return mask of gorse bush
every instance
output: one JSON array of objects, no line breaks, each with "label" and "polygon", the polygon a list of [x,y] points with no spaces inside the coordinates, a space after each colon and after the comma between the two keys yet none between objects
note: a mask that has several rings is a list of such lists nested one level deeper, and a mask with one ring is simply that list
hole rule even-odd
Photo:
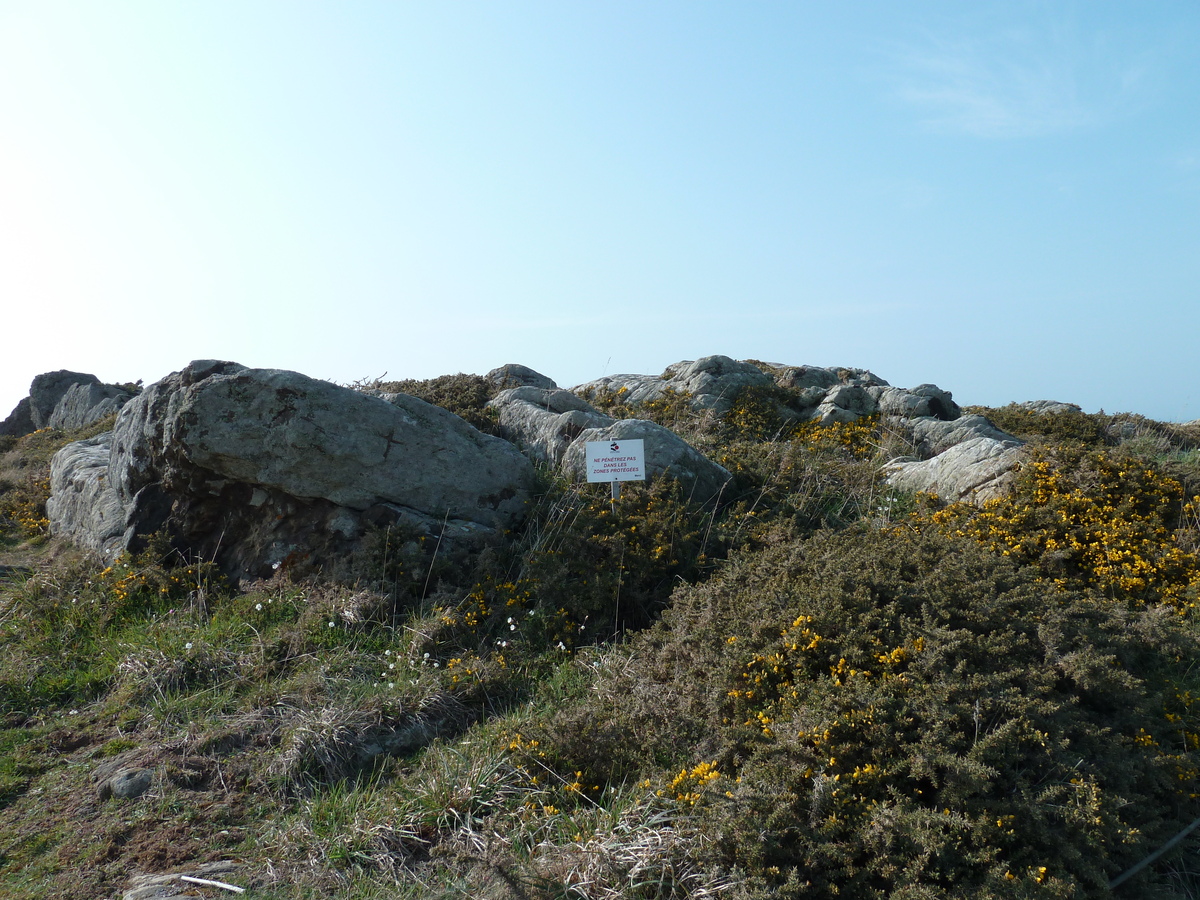
[{"label": "gorse bush", "polygon": [[1166,603],[1183,612],[1194,609],[1200,584],[1200,557],[1180,544],[1178,531],[1195,528],[1200,497],[1186,497],[1180,483],[1151,462],[1120,450],[1084,450],[1077,447],[1035,448],[1019,472],[1011,494],[986,504],[982,510],[958,503],[927,517],[933,526],[971,538],[1021,564],[1035,565],[1048,579],[1065,586],[1094,589],[1110,600],[1146,604]]},{"label": "gorse bush", "polygon": [[967,407],[964,412],[985,415],[997,428],[1027,440],[1040,440],[1052,443],[1076,443],[1094,447],[1100,447],[1116,443],[1116,439],[1108,432],[1114,421],[1114,417],[1102,413],[1091,414],[1076,410],[1049,412],[1035,411],[1016,404],[1010,404],[1003,407]]},{"label": "gorse bush", "polygon": [[1019,896],[1036,886],[1043,897],[1095,891],[1179,825],[1195,787],[1195,749],[1166,735],[1163,704],[1178,705],[1168,673],[1182,678],[1199,646],[1177,621],[1151,610],[1129,613],[1054,586],[965,540],[897,532],[854,531],[740,557],[707,585],[679,589],[661,623],[633,641],[624,663],[592,691],[604,699],[562,716],[536,738],[546,756],[595,780],[650,777],[693,807],[713,851],[708,864],[741,871],[764,897]]}]

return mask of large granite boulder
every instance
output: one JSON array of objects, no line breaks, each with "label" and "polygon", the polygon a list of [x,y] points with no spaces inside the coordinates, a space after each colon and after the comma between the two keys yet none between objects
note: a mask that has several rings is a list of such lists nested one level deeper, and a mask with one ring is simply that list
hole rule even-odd
[{"label": "large granite boulder", "polygon": [[126,510],[108,478],[112,433],[106,432],[98,436],[66,445],[53,457],[51,465],[51,495],[47,502],[47,512],[52,532],[68,538],[78,545],[110,557],[117,555],[122,548],[126,524]]},{"label": "large granite boulder", "polygon": [[918,418],[889,420],[908,430],[918,456],[922,459],[931,458],[957,445],[975,438],[985,437],[1007,446],[1020,446],[1023,442],[1014,436],[997,428],[983,415],[971,414],[948,421],[932,418]]},{"label": "large granite boulder", "polygon": [[559,389],[545,389],[533,386],[523,386],[502,391],[487,405],[497,412],[501,434],[522,448],[531,458],[557,466],[562,462],[570,445],[587,429],[608,426],[617,420],[600,412],[574,393]]},{"label": "large granite boulder", "polygon": [[[453,414],[407,395],[393,395],[391,402],[293,372],[248,368],[229,362],[199,361],[151,386],[124,407],[113,430],[106,479],[125,516],[119,547],[135,548],[141,536],[164,529],[190,552],[216,560],[234,576],[267,574],[280,559],[330,559],[354,546],[369,525],[400,524],[453,540],[466,539],[515,523],[523,514],[533,481],[532,464],[509,442],[481,433]],[[64,448],[58,481],[52,479],[56,531],[74,536],[89,530],[83,505],[66,503],[73,473],[81,472],[83,449]]]},{"label": "large granite boulder", "polygon": [[31,418],[36,429],[49,427],[51,418],[59,402],[72,387],[78,384],[87,385],[101,383],[95,375],[62,370],[36,375],[32,381],[29,394]]},{"label": "large granite boulder", "polygon": [[1025,456],[1025,450],[1020,443],[983,436],[976,436],[955,445],[928,460],[895,462],[888,467],[888,483],[904,490],[927,492],[947,501],[963,501],[979,505],[1004,495],[1008,490],[1016,469]]},{"label": "large granite boulder", "polygon": [[82,428],[120,410],[135,394],[119,386],[90,382],[74,384],[67,389],[55,406],[47,422],[48,427],[69,430]]},{"label": "large granite boulder", "polygon": [[526,366],[510,363],[489,371],[484,378],[499,389],[507,389],[525,386],[550,390],[557,389],[557,384],[550,378]]},{"label": "large granite boulder", "polygon": [[43,428],[76,429],[89,425],[118,410],[133,396],[132,392],[119,386],[102,384],[95,375],[63,370],[36,375],[31,384],[29,396],[22,400],[0,427],[0,435],[22,436]]},{"label": "large granite boulder", "polygon": [[907,418],[928,418],[945,421],[957,420],[961,415],[961,409],[953,400],[951,393],[943,390],[932,384],[923,384],[911,389],[902,389],[889,386],[868,386],[867,391],[876,402],[876,411],[883,416],[893,416]]}]

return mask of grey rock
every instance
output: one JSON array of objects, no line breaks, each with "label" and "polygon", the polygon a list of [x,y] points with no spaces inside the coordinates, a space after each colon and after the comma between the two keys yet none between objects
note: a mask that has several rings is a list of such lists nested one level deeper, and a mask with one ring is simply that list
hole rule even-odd
[{"label": "grey rock", "polygon": [[50,478],[51,495],[46,505],[52,533],[68,538],[78,545],[98,552],[106,556],[114,556],[120,551],[126,526],[126,510],[108,478],[112,433],[108,432],[66,445],[52,458]]},{"label": "grey rock", "polygon": [[1020,446],[1023,442],[1014,436],[997,428],[984,416],[972,414],[948,421],[931,418],[918,418],[896,421],[908,429],[918,455],[923,459],[928,459],[966,441],[981,437],[988,438],[1006,446]]},{"label": "grey rock", "polygon": [[862,387],[877,387],[888,386],[888,382],[880,378],[868,370],[855,368],[839,367],[793,366],[773,364],[764,364],[770,371],[779,386],[793,390],[816,389],[822,393],[839,384],[855,385]]},{"label": "grey rock", "polygon": [[98,788],[98,795],[101,800],[114,799],[135,799],[149,790],[153,783],[155,773],[153,769],[143,768],[125,767],[120,769],[114,774],[102,781]]},{"label": "grey rock", "polygon": [[49,427],[51,417],[57,405],[70,388],[77,384],[100,384],[99,379],[94,375],[63,370],[36,375],[31,384],[29,397],[31,417],[36,429]]},{"label": "grey rock", "polygon": [[21,436],[43,428],[76,429],[90,424],[118,410],[133,395],[127,390],[115,385],[103,385],[95,375],[62,370],[37,375],[32,381],[29,394],[0,426],[0,435]]},{"label": "grey rock", "polygon": [[490,404],[498,413],[502,432],[534,459],[562,467],[573,479],[586,479],[586,445],[588,441],[640,438],[645,441],[647,477],[665,477],[680,480],[692,497],[704,502],[716,495],[731,476],[724,468],[714,463],[669,429],[643,420],[618,420],[600,412],[575,394],[564,390],[543,390],[530,387],[521,387],[502,392]]},{"label": "grey rock", "polygon": [[522,365],[509,363],[494,369],[488,372],[485,379],[500,389],[507,389],[525,386],[544,389],[557,389],[557,385],[553,380],[530,368]]},{"label": "grey rock", "polygon": [[689,395],[691,406],[698,410],[710,410],[719,416],[728,412],[739,390],[750,385],[769,386],[773,381],[772,377],[753,364],[718,355],[674,364],[668,367],[661,376],[633,375],[614,375],[588,382],[573,389],[575,393],[590,398],[605,395],[618,395],[623,402],[632,406],[659,399],[669,392]]},{"label": "grey rock", "polygon": [[108,385],[95,382],[77,383],[68,388],[54,408],[47,423],[49,427],[67,430],[82,428],[120,410],[133,394],[129,391],[115,385]]},{"label": "grey rock", "polygon": [[[401,524],[431,535],[471,541],[521,518],[533,483],[533,465],[510,442],[481,433],[452,413],[406,395],[392,395],[390,402],[292,372],[251,369],[229,362],[199,361],[151,386],[124,406],[113,429],[107,469],[103,467],[100,443],[67,446],[54,460],[60,474],[53,484],[54,528],[86,546],[137,550],[144,536],[163,529],[188,553],[215,561],[236,578],[268,576],[278,564],[323,566],[346,558],[369,527]],[[114,538],[113,511],[124,512],[120,539]]]},{"label": "grey rock", "polygon": [[851,384],[839,384],[829,389],[812,415],[812,420],[822,424],[830,424],[838,422],[852,422],[862,417],[874,414],[879,409],[874,398],[863,386]]},{"label": "grey rock", "polygon": [[10,414],[0,425],[0,436],[20,437],[31,433],[36,430],[32,417],[30,398],[27,396],[20,401]]},{"label": "grey rock", "polygon": [[961,415],[961,408],[953,401],[951,393],[931,384],[925,384],[909,389],[901,389],[888,386],[873,386],[866,389],[876,401],[880,415],[910,418],[932,418],[948,421],[958,419]]},{"label": "grey rock", "polygon": [[577,395],[565,390],[550,390],[527,386],[502,391],[488,405],[497,411],[501,434],[522,448],[531,458],[555,465],[561,463],[571,443],[585,430],[607,426],[616,421],[613,417],[601,413]]},{"label": "grey rock", "polygon": [[957,418],[962,412],[949,393],[930,383],[906,390],[893,387],[869,370],[841,367],[788,366],[774,363],[738,361],[720,355],[670,365],[661,376],[637,375],[614,375],[588,382],[572,390],[588,398],[614,395],[631,407],[660,399],[669,391],[687,395],[693,408],[722,416],[728,412],[739,391],[749,386],[766,387],[774,384],[792,395],[779,409],[782,417],[823,423],[850,422],[875,413],[906,417],[934,417],[947,420]]},{"label": "grey rock", "polygon": [[692,361],[676,363],[665,370],[663,376],[667,383],[678,392],[691,394],[695,406],[700,409],[710,409],[719,414],[727,413],[740,389],[752,386],[770,386],[774,380],[754,364],[734,360],[727,356],[715,355]]},{"label": "grey rock", "polygon": [[391,403],[291,371],[246,368],[232,363],[200,362],[155,384],[127,406],[114,429],[113,459],[118,493],[128,508],[142,488],[161,480],[173,486],[198,478],[215,486],[225,481],[252,484],[303,499],[319,499],[360,511],[382,501],[491,526],[508,524],[521,512],[533,474],[529,463],[509,442],[481,433],[450,412],[408,395],[392,395]]},{"label": "grey rock", "polygon": [[607,396],[614,397],[626,404],[633,406],[661,398],[666,392],[669,386],[663,376],[627,374],[618,374],[599,378],[571,388],[572,392],[589,399],[595,399]]},{"label": "grey rock", "polygon": [[929,492],[947,501],[962,501],[978,504],[1003,496],[1009,489],[1015,470],[1026,454],[1021,446],[983,436],[972,438],[948,449],[929,460],[893,463],[888,468],[888,483],[904,490]]},{"label": "grey rock", "polygon": [[725,468],[710,460],[673,432],[649,421],[633,419],[617,420],[610,425],[584,430],[569,447],[564,460],[564,469],[578,480],[586,480],[586,442],[639,439],[644,441],[646,477],[662,476],[672,478],[681,482],[689,499],[703,504],[716,500],[732,476]]},{"label": "grey rock", "polygon": [[1038,400],[1036,401],[1026,401],[1015,405],[1021,408],[1039,414],[1054,414],[1074,412],[1081,413],[1083,408],[1075,404],[1049,400]]}]

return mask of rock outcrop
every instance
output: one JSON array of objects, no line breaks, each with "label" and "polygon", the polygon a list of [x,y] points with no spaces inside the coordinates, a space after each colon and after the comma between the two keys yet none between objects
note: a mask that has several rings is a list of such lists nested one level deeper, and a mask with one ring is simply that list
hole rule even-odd
[{"label": "rock outcrop", "polygon": [[20,402],[7,419],[0,426],[0,435],[22,436],[42,428],[77,429],[93,423],[118,410],[135,395],[121,386],[102,384],[95,375],[62,370],[36,375],[31,384],[29,396]]},{"label": "rock outcrop", "polygon": [[[673,395],[684,398],[695,410],[720,418],[728,414],[743,390],[750,388],[776,404],[782,419],[823,424],[847,423],[876,414],[909,436],[917,459],[899,461],[892,469],[908,486],[957,499],[985,498],[999,492],[1007,482],[1001,475],[1015,467],[1020,452],[1005,453],[1022,442],[996,428],[982,416],[964,416],[949,392],[929,383],[909,389],[898,388],[866,369],[784,365],[734,360],[721,355],[669,365],[662,375],[612,375],[555,394],[522,389],[503,393],[493,402],[510,437],[537,458],[564,462],[578,478],[584,458],[576,442],[614,437],[610,426],[596,421],[604,415],[577,397],[615,399],[634,409]],[[996,442],[993,452],[982,452],[983,444],[974,445],[974,453],[961,453],[935,464],[930,462],[954,446],[980,438]],[[690,471],[692,457],[680,455],[664,467],[666,471]],[[719,482],[715,476],[697,480],[701,493]]]},{"label": "rock outcrop", "polygon": [[1020,441],[1004,441],[980,435],[954,445],[928,460],[893,463],[889,468],[889,483],[904,490],[928,492],[948,501],[961,501],[980,504],[1004,495],[1025,453]]},{"label": "rock outcrop", "polygon": [[889,420],[908,431],[919,459],[930,459],[957,445],[976,438],[987,438],[998,442],[1005,446],[1018,446],[1023,443],[1013,436],[997,428],[983,415],[967,415],[948,421],[930,418],[913,418]]},{"label": "rock outcrop", "polygon": [[93,383],[75,383],[65,392],[55,406],[46,423],[48,427],[69,430],[81,428],[119,411],[135,394],[119,386]]},{"label": "rock outcrop", "polygon": [[1075,404],[1049,400],[1038,400],[1036,401],[1027,401],[1016,404],[1016,407],[1038,414],[1082,413],[1082,407]]},{"label": "rock outcrop", "polygon": [[106,432],[95,437],[69,444],[54,456],[51,466],[51,495],[47,503],[47,512],[53,533],[68,538],[77,545],[110,557],[123,547],[123,539],[126,529],[126,510],[108,476],[113,432]]},{"label": "rock outcrop", "polygon": [[571,391],[524,386],[501,391],[488,405],[497,412],[501,433],[524,450],[533,459],[556,466],[561,464],[571,444],[584,430],[611,425],[616,419],[597,410]]},{"label": "rock outcrop", "polygon": [[[532,464],[509,442],[481,433],[453,414],[407,395],[394,395],[390,402],[293,372],[247,368],[227,362],[201,360],[149,387],[123,409],[110,437],[67,446],[55,459],[52,475],[51,528],[85,545],[108,551],[137,547],[140,537],[164,529],[192,553],[215,560],[237,577],[265,575],[283,559],[332,559],[354,547],[368,526],[395,524],[460,541],[513,523],[522,516],[533,480]],[[107,465],[102,465],[104,439],[110,444]],[[116,536],[116,508],[123,526]]]},{"label": "rock outcrop", "polygon": [[550,390],[557,389],[557,385],[553,380],[530,368],[519,364],[507,364],[487,372],[485,379],[501,390],[525,386]]},{"label": "rock outcrop", "polygon": [[1023,453],[1021,443],[980,416],[964,416],[950,394],[931,384],[896,389],[868,370],[777,365],[713,356],[669,366],[661,376],[609,376],[568,391],[530,368],[510,363],[489,373],[486,380],[501,389],[489,404],[504,439],[484,434],[454,414],[408,395],[352,390],[286,370],[252,369],[222,361],[196,361],[135,396],[86,374],[62,371],[39,376],[9,423],[74,428],[120,408],[113,432],[65,446],[53,459],[48,510],[52,531],[106,555],[140,547],[147,535],[162,531],[193,556],[215,560],[234,577],[269,575],[281,563],[324,566],[353,552],[373,526],[394,526],[406,533],[433,536],[463,545],[520,521],[534,485],[532,460],[558,467],[575,479],[585,479],[587,442],[643,439],[647,476],[673,478],[698,503],[719,501],[733,476],[674,432],[643,418],[616,419],[592,406],[587,397],[616,398],[630,408],[675,395],[714,421],[728,415],[744,390],[778,407],[782,420],[836,423],[876,415],[908,437],[914,457],[897,460],[887,468],[893,485],[977,503],[1002,493]]},{"label": "rock outcrop", "polygon": [[684,396],[696,410],[710,410],[719,417],[728,413],[741,391],[747,388],[769,389],[776,386],[787,392],[785,403],[790,416],[798,421],[810,420],[824,424],[853,421],[864,416],[875,415],[953,419],[962,414],[949,393],[930,383],[906,390],[893,387],[868,370],[852,368],[829,368],[737,361],[725,356],[712,356],[670,365],[661,376],[635,375],[612,375],[574,387],[574,392],[586,398],[613,397],[632,407],[661,399],[671,393]]},{"label": "rock outcrop", "polygon": [[644,441],[647,478],[666,477],[680,481],[687,495],[703,504],[717,497],[731,476],[727,470],[710,460],[675,433],[654,423],[636,419],[619,420],[601,412],[571,391],[524,386],[503,391],[488,404],[497,412],[501,432],[525,451],[532,458],[561,468],[577,481],[586,479],[586,443],[592,441],[640,439]]},{"label": "rock outcrop", "polygon": [[21,400],[6,419],[0,423],[0,436],[6,436],[19,437],[31,433],[37,429],[33,422],[30,398],[27,396]]},{"label": "rock outcrop", "polygon": [[670,392],[687,395],[692,405],[698,410],[711,410],[719,416],[728,412],[739,391],[748,386],[766,387],[773,383],[772,377],[753,364],[718,355],[701,358],[695,361],[684,361],[668,367],[661,376],[639,375],[620,375],[606,376],[575,387],[572,391],[586,398],[605,396],[617,397],[625,404],[634,406],[661,399]]}]

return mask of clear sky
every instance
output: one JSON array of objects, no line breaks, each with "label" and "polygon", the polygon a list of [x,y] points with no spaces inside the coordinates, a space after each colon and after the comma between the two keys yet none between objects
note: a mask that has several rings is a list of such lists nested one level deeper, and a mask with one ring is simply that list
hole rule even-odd
[{"label": "clear sky", "polygon": [[0,0],[0,419],[24,396],[35,373],[68,367],[111,381],[155,380],[197,358],[222,358],[340,381],[482,372],[509,361],[529,365],[567,386],[612,373],[656,373],[672,362],[716,353],[788,363],[866,367],[899,387],[934,381],[966,405],[1049,398],[1169,420],[1200,419],[1200,5],[1192,0],[903,2],[613,2],[401,2]]}]

